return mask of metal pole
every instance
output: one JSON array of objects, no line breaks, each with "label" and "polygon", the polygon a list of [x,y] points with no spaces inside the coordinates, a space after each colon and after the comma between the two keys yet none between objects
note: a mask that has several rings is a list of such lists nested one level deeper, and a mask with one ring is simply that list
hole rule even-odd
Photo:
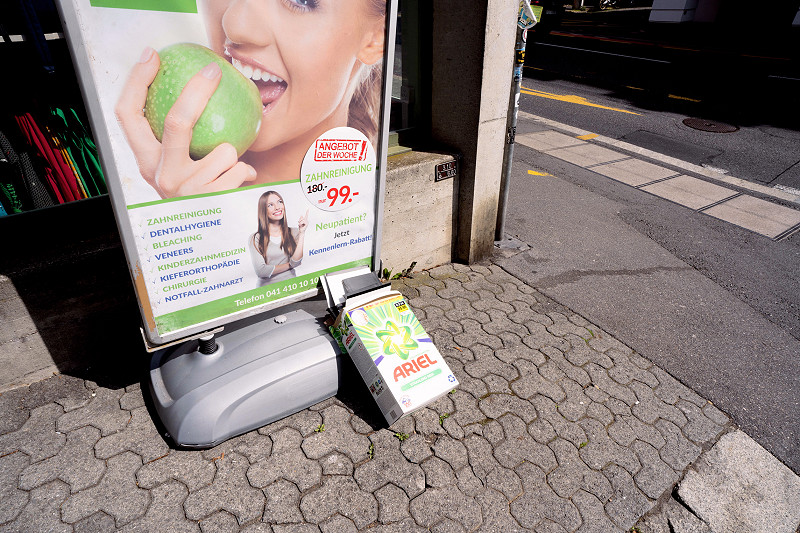
[{"label": "metal pole", "polygon": [[495,235],[495,241],[502,240],[505,232],[505,223],[508,195],[508,186],[512,167],[515,138],[519,107],[519,102],[523,65],[524,65],[527,30],[517,27],[517,35],[515,49],[515,62],[513,74],[513,82],[511,87],[509,103],[509,113],[507,124],[506,147],[504,154],[503,171],[501,178],[497,221]]}]

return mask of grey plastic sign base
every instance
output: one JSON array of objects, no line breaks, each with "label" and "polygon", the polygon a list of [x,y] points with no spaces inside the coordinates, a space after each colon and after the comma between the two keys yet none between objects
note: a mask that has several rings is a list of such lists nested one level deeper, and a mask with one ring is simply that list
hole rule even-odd
[{"label": "grey plastic sign base", "polygon": [[325,301],[316,300],[283,307],[279,312],[233,329],[227,326],[225,332],[215,338],[219,348],[211,355],[199,353],[197,340],[156,352],[151,360],[150,389],[156,411],[171,439],[179,446],[193,448],[212,447],[230,438],[287,416],[336,394],[340,383],[341,363],[338,345],[322,324],[325,308]]}]

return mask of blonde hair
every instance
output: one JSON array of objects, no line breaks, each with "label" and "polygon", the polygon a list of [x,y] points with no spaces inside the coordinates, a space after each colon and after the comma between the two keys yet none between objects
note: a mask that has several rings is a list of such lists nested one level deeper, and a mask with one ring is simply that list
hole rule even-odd
[{"label": "blonde hair", "polygon": [[[382,89],[383,59],[372,65],[362,65],[356,86],[349,104],[348,115],[348,125],[363,132],[373,145],[377,144],[381,105]],[[385,19],[386,13],[386,0],[365,0],[367,13],[371,17],[379,17]]]}]

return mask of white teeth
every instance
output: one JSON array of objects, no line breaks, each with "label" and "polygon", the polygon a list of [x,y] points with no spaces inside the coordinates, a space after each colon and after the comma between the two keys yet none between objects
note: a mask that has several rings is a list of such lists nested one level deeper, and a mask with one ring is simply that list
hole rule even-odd
[{"label": "white teeth", "polygon": [[[244,64],[239,59],[232,58],[231,61],[232,65],[241,73],[246,77],[254,81],[273,82],[285,82],[282,78],[268,72],[252,66]],[[230,55],[226,48],[225,50],[226,55]]]}]

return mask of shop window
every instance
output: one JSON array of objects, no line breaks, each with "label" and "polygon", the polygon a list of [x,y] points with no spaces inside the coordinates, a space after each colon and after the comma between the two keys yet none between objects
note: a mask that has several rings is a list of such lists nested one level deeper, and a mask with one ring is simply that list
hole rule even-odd
[{"label": "shop window", "polygon": [[426,132],[429,103],[430,84],[429,80],[431,71],[429,54],[422,53],[426,50],[430,50],[430,46],[425,46],[425,40],[430,37],[431,3],[423,0],[398,0],[398,12],[392,85],[392,99],[390,121],[390,155],[397,152],[397,146],[414,146],[422,142]]},{"label": "shop window", "polygon": [[5,5],[0,30],[0,53],[7,76],[3,85],[4,99],[0,107],[0,217],[103,195],[107,192],[102,171],[67,45],[53,0],[16,0]]}]

